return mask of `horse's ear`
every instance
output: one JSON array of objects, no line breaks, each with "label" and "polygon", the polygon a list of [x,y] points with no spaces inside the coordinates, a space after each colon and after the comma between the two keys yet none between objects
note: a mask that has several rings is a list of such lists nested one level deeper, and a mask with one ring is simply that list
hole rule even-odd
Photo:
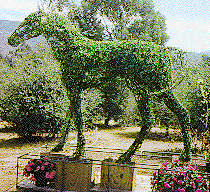
[{"label": "horse's ear", "polygon": [[39,3],[39,1],[37,6],[38,8],[38,12],[44,12],[45,11],[44,8],[44,4],[43,3]]},{"label": "horse's ear", "polygon": [[42,6],[38,5],[38,11],[40,12],[44,12],[44,10]]}]

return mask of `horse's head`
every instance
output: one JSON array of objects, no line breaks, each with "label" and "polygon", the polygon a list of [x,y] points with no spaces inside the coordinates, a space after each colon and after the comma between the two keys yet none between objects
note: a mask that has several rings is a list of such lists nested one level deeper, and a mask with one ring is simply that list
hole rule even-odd
[{"label": "horse's head", "polygon": [[43,29],[42,20],[44,13],[45,12],[39,11],[31,14],[27,17],[25,19],[20,25],[8,39],[8,43],[11,45],[16,47],[17,46],[22,43],[31,38],[36,37],[42,34]]}]

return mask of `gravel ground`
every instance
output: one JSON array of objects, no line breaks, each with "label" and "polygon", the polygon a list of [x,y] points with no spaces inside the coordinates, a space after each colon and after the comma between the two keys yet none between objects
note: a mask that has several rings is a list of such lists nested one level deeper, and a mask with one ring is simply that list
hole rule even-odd
[{"label": "gravel ground", "polygon": [[[5,133],[2,123],[0,134],[0,191],[15,191],[16,187],[15,186],[17,169],[16,165],[17,161],[17,157],[25,153],[30,152],[41,146],[45,144],[52,146],[56,144],[58,140],[54,139],[55,140],[39,137],[35,137],[30,140],[24,140],[23,138],[19,138],[18,135],[11,133]],[[85,132],[86,146],[109,148],[127,149],[132,143],[136,136],[136,135],[140,128],[138,127],[122,127],[124,128],[101,129],[101,130]],[[158,128],[153,128],[147,138],[142,145],[141,150],[152,151],[179,151],[183,149],[183,144],[180,140],[180,136],[179,131],[170,129],[170,137],[165,137],[165,130]],[[105,153],[88,153],[88,156],[98,159],[103,159],[109,157],[116,157]],[[72,131],[69,135],[69,139],[68,142],[70,146],[76,144],[76,133]],[[26,163],[26,161],[21,160],[19,163],[19,179],[22,179],[22,170]],[[64,149],[65,153],[69,153],[70,151],[68,144]],[[150,163],[157,163],[156,159],[151,161],[152,160],[146,159]],[[152,174],[145,170],[144,175],[150,175]]]}]

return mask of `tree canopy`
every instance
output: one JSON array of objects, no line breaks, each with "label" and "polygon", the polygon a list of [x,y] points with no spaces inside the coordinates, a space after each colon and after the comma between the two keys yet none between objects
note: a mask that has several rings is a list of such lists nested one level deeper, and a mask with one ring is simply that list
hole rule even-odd
[{"label": "tree canopy", "polygon": [[163,45],[167,42],[169,38],[166,32],[166,25],[164,16],[159,12],[155,11],[154,6],[152,0],[132,0],[134,1],[126,0],[82,0],[80,5],[74,1],[62,0],[45,0],[44,3],[46,5],[52,10],[57,10],[65,13],[72,21],[78,25],[83,34],[92,39],[101,40],[109,39],[113,40],[136,39],[141,39],[139,40],[154,42],[158,44]]}]

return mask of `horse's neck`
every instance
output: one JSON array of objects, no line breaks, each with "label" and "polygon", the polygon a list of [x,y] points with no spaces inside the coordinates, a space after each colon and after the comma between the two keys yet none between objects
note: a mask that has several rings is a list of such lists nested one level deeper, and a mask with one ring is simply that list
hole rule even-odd
[{"label": "horse's neck", "polygon": [[65,53],[65,49],[75,48],[76,41],[81,40],[85,40],[86,38],[79,33],[73,26],[56,26],[56,24],[53,25],[45,26],[45,30],[43,31],[43,35],[51,45],[51,46],[54,51],[55,52],[59,53],[64,51]]}]

